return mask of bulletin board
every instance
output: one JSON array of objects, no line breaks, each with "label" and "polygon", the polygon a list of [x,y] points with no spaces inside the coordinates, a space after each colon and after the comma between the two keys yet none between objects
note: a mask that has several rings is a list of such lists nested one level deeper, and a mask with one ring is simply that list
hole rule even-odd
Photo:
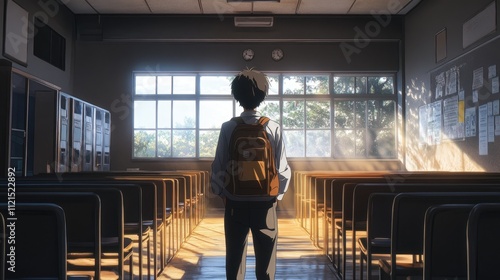
[{"label": "bulletin board", "polygon": [[[499,78],[500,56],[498,50],[500,50],[500,35],[483,44],[430,72],[431,102],[419,108],[419,124],[420,142],[430,145],[437,145],[446,141],[477,141],[479,155],[488,155],[488,148],[500,141],[500,107]],[[500,143],[495,144],[500,148]]]}]

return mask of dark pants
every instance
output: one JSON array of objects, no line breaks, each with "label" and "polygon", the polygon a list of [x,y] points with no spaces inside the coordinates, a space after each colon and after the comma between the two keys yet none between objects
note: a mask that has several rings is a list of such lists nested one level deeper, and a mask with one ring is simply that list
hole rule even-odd
[{"label": "dark pants", "polygon": [[247,240],[250,229],[252,232],[256,263],[256,276],[258,280],[271,279],[275,279],[276,264],[277,238],[278,228],[276,210],[277,201],[265,202],[250,202],[232,201],[228,200],[226,204],[224,220],[226,251],[226,275],[228,280],[244,279],[246,266]]}]

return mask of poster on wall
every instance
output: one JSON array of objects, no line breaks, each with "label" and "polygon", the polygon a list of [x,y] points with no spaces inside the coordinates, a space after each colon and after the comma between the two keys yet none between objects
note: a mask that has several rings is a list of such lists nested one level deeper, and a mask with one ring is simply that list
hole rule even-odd
[{"label": "poster on wall", "polygon": [[4,55],[8,58],[24,66],[27,66],[28,42],[27,38],[28,34],[28,12],[12,0],[6,1],[5,12]]},{"label": "poster on wall", "polygon": [[449,98],[443,99],[443,139],[451,140],[464,139],[464,125],[463,118],[459,117],[464,114],[459,112],[461,108],[463,111],[463,106],[459,106],[459,104],[463,104],[463,102],[459,103],[459,99],[458,94]]},{"label": "poster on wall", "polygon": [[479,130],[479,155],[488,155],[488,117],[487,113],[488,109],[486,104],[479,106],[478,120]]},{"label": "poster on wall", "polygon": [[424,105],[419,108],[419,121],[420,141],[428,145],[435,145],[441,143],[442,117],[442,101],[437,101],[430,104]]},{"label": "poster on wall", "polygon": [[468,137],[475,137],[476,135],[476,107],[471,107],[466,109],[465,114],[465,136]]}]

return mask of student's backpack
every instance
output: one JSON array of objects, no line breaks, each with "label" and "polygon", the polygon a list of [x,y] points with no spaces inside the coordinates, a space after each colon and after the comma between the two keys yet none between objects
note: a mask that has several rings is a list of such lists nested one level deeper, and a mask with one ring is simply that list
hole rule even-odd
[{"label": "student's backpack", "polygon": [[272,145],[266,132],[266,128],[269,118],[262,116],[256,124],[246,124],[241,117],[236,117],[231,119],[237,123],[230,140],[230,167],[228,171],[229,177],[227,189],[230,193],[236,196],[278,196],[279,184]]}]

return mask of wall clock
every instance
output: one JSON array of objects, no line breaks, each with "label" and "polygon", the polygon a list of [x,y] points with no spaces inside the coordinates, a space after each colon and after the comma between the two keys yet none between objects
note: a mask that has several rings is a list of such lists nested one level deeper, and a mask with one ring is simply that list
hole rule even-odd
[{"label": "wall clock", "polygon": [[284,53],[282,49],[281,49],[278,48],[273,50],[271,56],[272,54],[272,59],[276,61],[278,61],[282,59],[284,55]]},{"label": "wall clock", "polygon": [[245,49],[243,52],[243,59],[247,61],[249,61],[253,59],[254,55],[254,51],[251,49]]}]

